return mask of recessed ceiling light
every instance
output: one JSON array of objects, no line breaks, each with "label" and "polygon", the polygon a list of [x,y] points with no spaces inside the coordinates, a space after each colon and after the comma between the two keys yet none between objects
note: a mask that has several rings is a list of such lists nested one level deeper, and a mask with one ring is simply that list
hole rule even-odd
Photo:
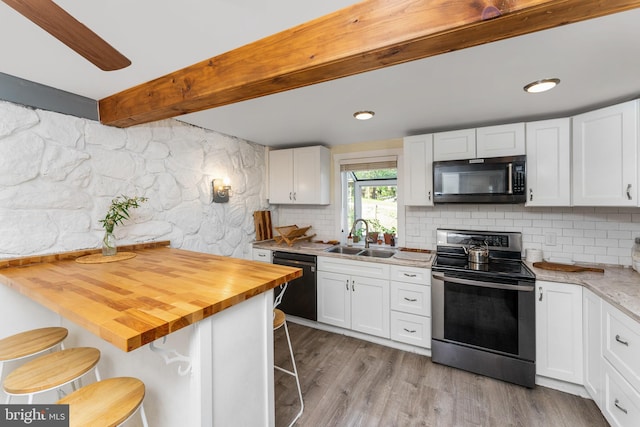
[{"label": "recessed ceiling light", "polygon": [[373,111],[358,111],[353,114],[354,117],[359,120],[368,120],[372,118],[375,114]]},{"label": "recessed ceiling light", "polygon": [[550,79],[544,79],[527,84],[523,89],[529,93],[538,93],[547,91],[555,87],[561,80],[557,78],[552,78]]}]

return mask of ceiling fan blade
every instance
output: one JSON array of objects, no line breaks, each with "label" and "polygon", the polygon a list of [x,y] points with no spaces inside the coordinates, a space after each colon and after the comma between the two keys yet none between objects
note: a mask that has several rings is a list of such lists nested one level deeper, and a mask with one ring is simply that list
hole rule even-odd
[{"label": "ceiling fan blade", "polygon": [[131,61],[119,52],[95,33],[64,10],[51,0],[1,0],[6,4],[46,31],[99,68],[105,71],[111,71],[121,69],[130,65]]}]

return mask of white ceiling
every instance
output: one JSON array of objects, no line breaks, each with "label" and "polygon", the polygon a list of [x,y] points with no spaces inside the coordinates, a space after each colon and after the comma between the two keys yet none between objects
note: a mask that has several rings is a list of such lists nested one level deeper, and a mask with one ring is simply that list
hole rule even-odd
[{"label": "white ceiling", "polygon": [[[183,121],[270,146],[321,143],[329,146],[402,137],[411,134],[566,115],[640,96],[640,8],[635,10],[553,29],[295,90],[183,116]],[[57,0],[58,4],[114,46],[133,62],[125,70],[102,72],[4,4],[0,2],[0,38],[4,40],[0,65],[1,72],[94,99],[99,99],[356,2],[345,0],[314,2],[295,0],[151,0],[92,2]],[[529,81],[555,76],[563,80],[555,90],[541,94],[527,94],[521,89]],[[356,121],[351,114],[360,109],[373,110],[377,113],[371,121]]]}]

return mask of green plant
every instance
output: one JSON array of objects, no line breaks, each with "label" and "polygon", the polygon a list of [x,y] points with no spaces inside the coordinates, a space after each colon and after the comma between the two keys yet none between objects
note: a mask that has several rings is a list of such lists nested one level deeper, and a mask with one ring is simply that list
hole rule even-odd
[{"label": "green plant", "polygon": [[122,224],[124,220],[130,218],[129,210],[139,207],[141,203],[148,201],[147,197],[139,197],[137,196],[132,198],[122,195],[113,199],[110,207],[104,219],[99,221],[103,224],[103,226],[108,233],[113,233],[114,226]]},{"label": "green plant", "polygon": [[395,234],[396,230],[396,228],[394,227],[388,228],[381,224],[378,219],[370,219],[372,220],[368,220],[368,222],[370,226],[372,231],[376,231],[387,234]]}]

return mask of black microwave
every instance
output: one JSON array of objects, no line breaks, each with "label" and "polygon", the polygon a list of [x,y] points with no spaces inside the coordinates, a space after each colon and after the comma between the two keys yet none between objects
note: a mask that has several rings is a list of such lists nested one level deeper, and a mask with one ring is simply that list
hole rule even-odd
[{"label": "black microwave", "polygon": [[491,158],[444,161],[433,162],[434,190],[434,203],[524,203],[526,199],[526,186],[525,182],[526,168],[526,156],[511,156]]}]

